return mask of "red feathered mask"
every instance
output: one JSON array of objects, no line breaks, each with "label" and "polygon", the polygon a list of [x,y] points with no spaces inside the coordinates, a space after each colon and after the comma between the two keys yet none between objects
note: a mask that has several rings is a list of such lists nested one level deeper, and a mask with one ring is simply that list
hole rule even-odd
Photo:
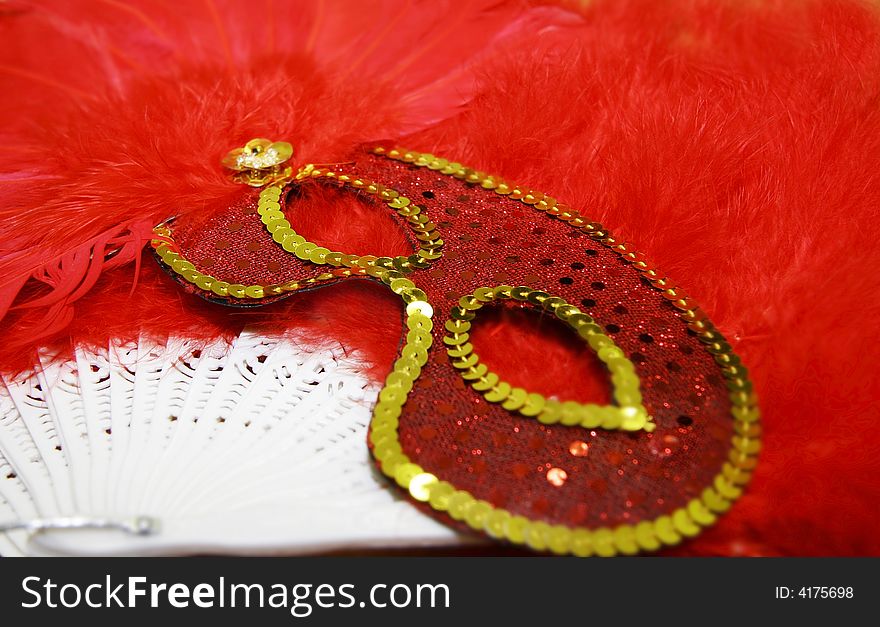
[{"label": "red feathered mask", "polygon": [[[732,3],[597,2],[584,9],[512,4],[380,3],[372,10],[268,2],[264,12],[238,2],[120,3],[96,2],[14,4],[2,13],[5,152],[2,159],[0,272],[6,341],[0,356],[7,372],[26,366],[26,349],[46,344],[100,342],[111,336],[174,332],[207,339],[236,329],[242,316],[195,298],[180,299],[179,288],[149,264],[135,265],[154,225],[176,215],[180,225],[213,225],[228,207],[242,207],[243,189],[228,179],[218,162],[229,149],[260,135],[293,143],[295,166],[348,162],[357,146],[383,138],[449,157],[551,195],[635,245],[698,301],[749,368],[764,416],[764,447],[749,490],[717,525],[677,551],[700,554],[877,554],[870,504],[879,494],[871,473],[878,387],[864,367],[875,354],[878,302],[873,268],[880,116],[875,107],[880,60],[880,20],[873,7],[847,1],[784,2],[770,7]],[[602,240],[508,200],[481,217],[479,203],[446,198],[435,183],[447,179],[451,190],[469,183],[406,166],[388,181],[369,168],[386,158],[354,156],[359,173],[416,199],[433,222],[449,221],[458,240],[447,248],[491,255],[425,269],[415,284],[444,315],[478,288],[520,284],[560,296],[596,321],[635,367],[655,430],[618,452],[628,434],[597,432],[599,443],[517,413],[491,404],[454,373],[444,349],[462,338],[446,326],[434,329],[432,359],[447,399],[416,383],[399,421],[402,453],[422,467],[392,471],[402,484],[428,473],[498,508],[473,510],[483,529],[498,509],[559,525],[615,528],[629,512],[635,522],[688,507],[723,463],[737,420],[698,440],[712,407],[751,407],[722,396],[726,380],[709,381],[718,362],[684,326],[648,326],[654,302],[672,317],[674,307]],[[535,336],[534,320],[504,306],[480,313],[468,342],[499,379],[545,398],[606,404],[610,392],[603,376],[586,386],[583,373],[597,367],[591,350],[558,329]],[[373,359],[377,379],[385,378],[398,350],[400,300],[389,291],[349,282],[271,305],[257,316],[331,337]],[[411,244],[381,213],[347,195],[311,191],[291,203],[290,225],[307,240],[353,254],[412,255]],[[463,428],[440,406],[483,398],[480,428]],[[446,463],[417,443],[425,440],[459,446],[470,461]],[[504,478],[475,450],[517,450]],[[593,499],[580,508],[556,495],[576,485]],[[678,484],[675,503],[658,504],[654,483]],[[739,431],[733,447],[751,459],[753,434]],[[520,443],[498,441],[514,422],[530,436]],[[654,460],[684,458],[702,461],[682,472]],[[629,549],[625,531],[622,538],[601,536],[596,546]],[[524,252],[491,257],[507,236]],[[690,396],[676,383],[688,375],[703,376]],[[669,538],[692,530],[686,520],[672,521]],[[615,487],[619,470],[634,480],[622,493]],[[618,508],[592,508],[604,493]],[[478,179],[475,197],[496,198]],[[688,521],[712,515],[694,504]],[[525,301],[502,289],[493,299]],[[373,437],[374,452],[378,455],[388,440]],[[662,405],[669,388],[681,402]],[[366,26],[352,14],[377,16]],[[527,496],[511,506],[518,485]],[[128,317],[107,316],[124,307]]]},{"label": "red feathered mask", "polygon": [[[253,306],[351,278],[375,278],[406,302],[405,337],[390,339],[401,347],[374,409],[370,432],[371,449],[382,471],[417,500],[467,527],[539,550],[580,555],[630,553],[673,545],[714,523],[750,478],[760,446],[759,410],[747,371],[724,338],[692,301],[632,248],[558,200],[443,158],[380,146],[373,151],[380,158],[356,155],[346,169],[305,166],[293,178],[291,169],[280,170],[291,152],[289,144],[256,139],[228,159],[245,181],[265,188],[203,221],[172,220],[157,228],[153,246],[162,264],[189,292],[232,306]],[[564,390],[561,400],[530,391],[529,371],[514,373],[520,385],[513,385],[481,362],[470,336],[478,310],[496,303],[515,303],[553,314],[581,337],[611,375],[613,403],[579,402],[572,397],[585,392],[581,383]],[[393,211],[413,247],[409,255],[375,256],[334,251],[307,240],[295,230],[305,183],[330,182],[375,197]]]}]

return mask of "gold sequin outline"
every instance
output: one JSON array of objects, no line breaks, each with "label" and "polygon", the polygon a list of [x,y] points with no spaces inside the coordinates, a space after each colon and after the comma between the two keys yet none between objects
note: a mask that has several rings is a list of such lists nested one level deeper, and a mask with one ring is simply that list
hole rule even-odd
[{"label": "gold sequin outline", "polygon": [[[633,431],[653,431],[655,426],[642,401],[639,378],[635,372],[635,366],[611,338],[604,334],[592,317],[559,297],[524,286],[499,285],[492,287],[480,287],[470,294],[461,297],[445,326],[446,332],[443,341],[454,366],[467,383],[492,403],[500,404],[506,409],[537,420],[544,424],[557,424],[594,429]],[[501,300],[515,300],[552,313],[576,332],[586,342],[610,372],[616,405],[600,405],[570,401],[560,402],[512,385],[481,365],[478,355],[469,340],[470,322],[484,305]]]},{"label": "gold sequin outline", "polygon": [[242,300],[258,300],[296,291],[306,287],[340,278],[351,276],[361,276],[370,274],[370,269],[361,267],[349,268],[339,268],[307,279],[293,280],[282,283],[265,285],[259,284],[243,284],[229,283],[209,274],[198,271],[193,263],[184,257],[177,251],[172,238],[171,231],[168,227],[160,225],[152,229],[157,238],[149,242],[162,263],[185,281],[193,285],[200,290],[217,296]]},{"label": "gold sequin outline", "polygon": [[760,410],[747,370],[721,334],[692,300],[649,265],[642,254],[635,251],[631,245],[618,241],[598,223],[588,221],[577,212],[548,196],[507,182],[502,179],[426,153],[376,147],[374,153],[396,160],[437,171],[510,197],[573,225],[635,267],[678,311],[678,315],[696,335],[721,369],[729,392],[734,428],[729,454],[720,471],[698,497],[669,513],[633,525],[625,523],[612,528],[604,527],[594,528],[554,525],[520,516],[481,500],[426,471],[403,454],[397,431],[397,419],[427,356],[431,343],[431,319],[422,312],[433,312],[428,303],[411,302],[407,309],[407,328],[422,330],[418,346],[411,347],[410,334],[380,394],[370,425],[370,440],[373,454],[384,474],[393,479],[414,498],[491,537],[538,550],[561,554],[609,556],[655,550],[680,543],[683,538],[695,536],[716,522],[718,515],[727,511],[751,478],[761,446]]},{"label": "gold sequin outline", "polygon": [[443,241],[435,225],[422,210],[407,197],[395,190],[378,183],[331,169],[319,168],[310,165],[300,169],[293,181],[312,180],[337,181],[343,185],[377,196],[405,220],[419,242],[419,249],[410,256],[378,257],[371,255],[354,255],[328,249],[306,239],[295,230],[280,209],[280,199],[284,186],[292,181],[284,178],[263,188],[259,194],[258,212],[264,227],[278,245],[288,253],[293,254],[302,260],[321,265],[365,268],[373,265],[406,274],[418,269],[425,269],[442,256]]},{"label": "gold sequin outline", "polygon": [[373,267],[379,267],[405,275],[417,269],[425,269],[442,256],[443,241],[435,225],[419,207],[395,190],[373,182],[332,170],[305,166],[296,175],[295,180],[316,179],[330,179],[377,196],[404,218],[420,243],[419,250],[411,256],[379,257],[368,255],[352,255],[332,251],[307,240],[295,231],[280,209],[279,200],[284,187],[293,180],[289,177],[279,177],[261,190],[258,202],[258,214],[264,227],[282,249],[304,261],[341,268],[309,279],[292,280],[284,283],[267,285],[245,285],[223,281],[212,275],[198,271],[192,263],[175,250],[171,230],[163,224],[153,228],[154,234],[161,238],[150,242],[161,261],[184,280],[205,292],[211,292],[218,296],[246,300],[258,300],[299,290],[303,287],[336,278],[360,274]]}]

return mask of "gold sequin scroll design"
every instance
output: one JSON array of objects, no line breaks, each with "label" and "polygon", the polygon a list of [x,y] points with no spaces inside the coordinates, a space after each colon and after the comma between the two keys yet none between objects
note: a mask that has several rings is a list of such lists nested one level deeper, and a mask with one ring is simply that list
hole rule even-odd
[{"label": "gold sequin scroll design", "polygon": [[375,274],[369,270],[375,267],[391,271],[400,278],[416,269],[427,268],[431,262],[441,257],[444,243],[436,230],[436,226],[419,207],[393,189],[344,174],[306,166],[297,173],[298,180],[322,178],[339,181],[343,184],[377,195],[406,220],[420,243],[418,252],[409,256],[385,257],[351,255],[332,251],[307,240],[295,232],[281,210],[280,196],[289,179],[278,180],[261,191],[258,204],[258,213],[262,223],[274,240],[286,251],[305,261],[320,265],[332,265],[334,269],[317,277],[269,285],[245,285],[223,281],[209,274],[199,272],[191,262],[180,255],[173,242],[171,231],[166,225],[160,225],[153,229],[158,238],[151,242],[161,261],[183,279],[203,290],[210,291],[219,296],[241,299],[259,299],[297,290],[305,286],[342,277]]},{"label": "gold sequin scroll design", "polygon": [[275,183],[264,188],[260,194],[258,212],[265,227],[275,241],[286,251],[305,261],[339,267],[358,267],[365,268],[373,265],[406,274],[414,270],[427,268],[435,260],[441,257],[444,243],[437,231],[436,226],[420,208],[398,192],[380,184],[331,170],[306,166],[296,175],[298,180],[309,179],[313,180],[336,181],[342,184],[378,197],[403,218],[411,229],[419,243],[419,250],[411,256],[379,257],[369,255],[361,256],[332,251],[307,240],[296,232],[281,210],[280,200],[284,182]]},{"label": "gold sequin scroll design", "polygon": [[364,268],[338,268],[311,278],[266,285],[231,283],[197,270],[194,264],[182,256],[177,250],[170,230],[167,226],[161,225],[154,228],[155,239],[151,240],[151,245],[162,263],[187,282],[206,292],[211,292],[217,296],[245,300],[260,299],[295,291],[299,289],[343,277],[368,274]]},{"label": "gold sequin scroll design", "polygon": [[[591,317],[561,298],[531,288],[502,285],[495,287],[480,287],[472,294],[463,296],[445,324],[447,333],[443,340],[454,367],[458,369],[465,380],[488,400],[545,424],[561,423],[566,426],[578,426],[589,429],[621,430],[632,431],[640,430],[653,431],[655,426],[642,403],[639,378],[632,363],[623,352],[602,330]],[[518,301],[550,311],[577,332],[588,344],[611,373],[614,399],[619,406],[609,405],[583,404],[573,401],[561,402],[518,387],[513,387],[481,363],[469,339],[471,321],[484,304],[506,299]]]},{"label": "gold sequin scroll design", "polygon": [[[729,392],[734,429],[728,456],[720,471],[698,497],[669,513],[639,523],[597,528],[573,527],[525,518],[481,500],[426,471],[403,453],[398,434],[398,420],[410,390],[427,360],[427,352],[431,346],[432,308],[426,301],[409,298],[406,321],[408,330],[406,342],[386,381],[374,410],[369,436],[374,456],[384,473],[409,492],[412,497],[489,536],[542,551],[563,554],[609,556],[655,550],[681,542],[683,538],[695,536],[715,521],[741,494],[755,467],[760,446],[760,411],[747,371],[726,341],[695,303],[649,265],[645,258],[628,244],[618,241],[598,223],[588,221],[575,211],[548,196],[432,155],[379,147],[374,153],[419,167],[425,167],[512,198],[570,224],[610,249],[641,273],[676,309],[680,318],[699,339],[721,369]],[[407,289],[398,292],[406,299]]]}]

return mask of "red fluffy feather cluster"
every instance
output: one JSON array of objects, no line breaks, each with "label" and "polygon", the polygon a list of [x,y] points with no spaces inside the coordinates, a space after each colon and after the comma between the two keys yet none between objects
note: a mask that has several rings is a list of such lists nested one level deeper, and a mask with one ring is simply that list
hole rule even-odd
[{"label": "red fluffy feather cluster", "polygon": [[[240,192],[218,165],[225,152],[257,135],[292,141],[298,162],[337,162],[361,142],[387,139],[477,166],[563,199],[634,243],[702,305],[751,369],[765,418],[764,452],[749,491],[721,522],[678,553],[767,555],[880,554],[873,504],[880,498],[876,468],[880,388],[870,364],[880,361],[878,209],[880,200],[880,14],[874,4],[849,0],[780,0],[775,2],[600,0],[582,7],[512,2],[310,2],[49,0],[0,6],[0,78],[3,152],[0,158],[0,370],[21,370],[35,347],[104,342],[111,336],[178,333],[208,339],[256,321],[341,344],[371,361],[380,377],[392,361],[400,328],[397,301],[378,288],[358,282],[320,290],[256,311],[227,310],[184,295],[153,263],[139,262],[152,225],[172,215],[202,213]],[[490,342],[480,353],[510,370],[527,370],[531,387],[550,393],[575,387],[570,363],[583,357],[554,335],[526,343],[535,329],[501,320],[481,332],[503,334],[516,349],[492,354]],[[392,250],[383,221],[358,221],[304,211],[302,231],[356,248],[376,241]]]}]

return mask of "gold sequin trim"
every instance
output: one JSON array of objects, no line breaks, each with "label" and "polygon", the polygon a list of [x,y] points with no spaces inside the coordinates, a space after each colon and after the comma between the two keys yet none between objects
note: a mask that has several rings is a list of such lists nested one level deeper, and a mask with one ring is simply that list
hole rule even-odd
[{"label": "gold sequin trim", "polygon": [[280,199],[284,185],[289,181],[280,181],[266,187],[260,193],[258,211],[262,222],[274,241],[287,252],[296,255],[299,259],[317,264],[324,264],[340,267],[369,267],[374,265],[406,274],[416,269],[424,269],[441,256],[444,242],[437,231],[436,226],[418,206],[396,191],[380,184],[333,170],[306,166],[296,176],[296,180],[324,180],[337,181],[342,184],[378,197],[389,207],[395,210],[405,220],[419,242],[419,250],[411,256],[379,257],[369,255],[359,256],[331,250],[309,241],[295,231],[281,210]]},{"label": "gold sequin trim", "polygon": [[177,252],[171,238],[171,232],[168,227],[160,225],[154,228],[154,234],[160,238],[151,240],[151,245],[162,263],[187,282],[206,292],[211,292],[217,296],[245,300],[257,300],[298,290],[304,287],[343,277],[369,274],[364,268],[338,268],[311,278],[291,281],[283,283],[266,285],[229,283],[208,274],[198,271],[192,263]]},{"label": "gold sequin trim", "polygon": [[[561,298],[527,287],[500,286],[480,287],[473,294],[462,296],[445,326],[447,332],[444,341],[452,364],[469,384],[489,401],[527,417],[533,417],[543,424],[561,423],[566,426],[577,426],[592,429],[636,431],[642,429],[652,432],[655,426],[642,403],[639,380],[634,365],[617,345],[602,330],[591,317]],[[481,364],[472,344],[468,341],[471,321],[485,304],[504,299],[513,299],[548,311],[570,326],[595,352],[611,373],[614,399],[619,406],[578,403],[574,401],[561,402],[521,388],[512,386]]]},{"label": "gold sequin trim", "polygon": [[679,316],[700,339],[721,369],[731,398],[734,432],[728,457],[720,472],[698,497],[668,514],[633,525],[622,524],[613,528],[590,528],[555,525],[517,515],[479,499],[424,470],[403,454],[398,435],[398,419],[409,392],[419,375],[431,342],[431,306],[425,301],[411,301],[407,308],[407,328],[423,332],[410,335],[385,383],[373,414],[370,437],[374,455],[384,473],[409,492],[412,497],[492,537],[558,554],[610,556],[656,550],[694,536],[717,520],[717,515],[727,511],[749,480],[760,448],[760,409],[746,369],[725,340],[694,302],[647,264],[646,260],[628,244],[618,241],[598,223],[588,221],[577,212],[548,196],[507,182],[502,179],[429,154],[378,147],[373,152],[389,158],[437,171],[510,197],[569,223],[612,250],[622,259],[636,268],[678,310]]},{"label": "gold sequin trim", "polygon": [[368,255],[353,255],[332,251],[307,240],[295,231],[281,210],[280,199],[284,186],[290,182],[290,177],[277,179],[261,190],[258,203],[258,213],[262,223],[277,244],[300,259],[319,265],[329,265],[337,268],[313,278],[268,285],[254,285],[232,284],[196,270],[195,266],[176,251],[169,228],[163,225],[154,228],[154,234],[161,238],[151,242],[162,262],[182,278],[200,289],[223,297],[256,300],[298,290],[304,286],[346,276],[373,274],[371,268],[383,268],[399,274],[401,278],[416,269],[424,269],[441,256],[444,242],[437,231],[436,226],[418,206],[396,191],[379,184],[332,170],[322,169],[309,165],[299,169],[295,179],[337,180],[341,183],[377,196],[404,218],[419,241],[419,250],[411,256],[379,257]]}]

